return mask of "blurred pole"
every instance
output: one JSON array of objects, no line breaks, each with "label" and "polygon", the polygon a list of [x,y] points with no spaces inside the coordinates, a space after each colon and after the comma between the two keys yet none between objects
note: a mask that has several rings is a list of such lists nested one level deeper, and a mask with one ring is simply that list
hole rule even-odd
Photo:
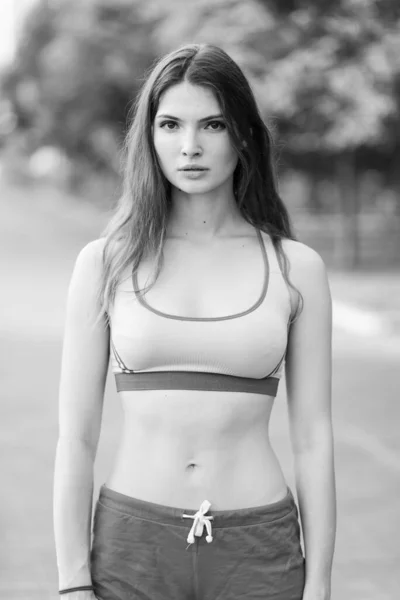
[{"label": "blurred pole", "polygon": [[355,158],[354,153],[350,151],[339,156],[337,162],[337,168],[338,188],[340,193],[341,217],[341,225],[340,266],[348,270],[352,270],[357,269],[360,265],[361,260],[360,251],[360,221],[359,217],[360,207],[357,180],[357,174],[355,166]]}]

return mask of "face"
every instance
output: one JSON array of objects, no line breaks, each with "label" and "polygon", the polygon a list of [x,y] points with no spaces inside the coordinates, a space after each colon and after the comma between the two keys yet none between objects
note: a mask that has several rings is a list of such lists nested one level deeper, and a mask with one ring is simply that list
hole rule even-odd
[{"label": "face", "polygon": [[225,186],[232,190],[233,174],[238,161],[237,153],[231,142],[219,105],[213,93],[207,87],[195,86],[187,82],[182,82],[167,89],[161,97],[153,127],[153,141],[162,171],[173,186],[189,194],[202,194],[215,191]]}]

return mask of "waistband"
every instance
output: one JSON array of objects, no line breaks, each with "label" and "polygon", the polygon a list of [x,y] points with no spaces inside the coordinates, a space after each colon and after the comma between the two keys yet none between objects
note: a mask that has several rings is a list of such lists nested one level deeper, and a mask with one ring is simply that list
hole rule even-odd
[{"label": "waistband", "polygon": [[[100,506],[112,509],[140,519],[153,521],[168,525],[181,526],[187,528],[188,523],[183,514],[194,514],[198,509],[179,507],[172,507],[154,503],[122,494],[102,485],[100,489],[98,502]],[[213,528],[219,528],[250,525],[272,521],[282,518],[297,508],[292,492],[288,486],[286,496],[282,499],[270,504],[239,509],[225,510],[213,510],[212,504],[207,514],[213,517]]]}]

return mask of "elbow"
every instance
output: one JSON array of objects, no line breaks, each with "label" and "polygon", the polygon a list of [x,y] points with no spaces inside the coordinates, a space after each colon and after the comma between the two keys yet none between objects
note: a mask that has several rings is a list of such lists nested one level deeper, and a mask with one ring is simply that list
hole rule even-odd
[{"label": "elbow", "polygon": [[59,434],[57,445],[57,454],[68,454],[78,459],[78,457],[86,461],[89,460],[94,463],[97,451],[97,442],[85,437]]},{"label": "elbow", "polygon": [[298,431],[292,432],[292,446],[293,450],[296,455],[305,454],[311,454],[324,455],[332,453],[334,444],[332,423],[328,421],[312,427],[308,427]]}]

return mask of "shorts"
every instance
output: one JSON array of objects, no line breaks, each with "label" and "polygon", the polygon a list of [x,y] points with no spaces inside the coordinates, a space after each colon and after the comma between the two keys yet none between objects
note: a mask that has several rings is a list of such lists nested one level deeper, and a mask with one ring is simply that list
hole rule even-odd
[{"label": "shorts", "polygon": [[95,595],[101,600],[301,600],[304,588],[305,562],[300,543],[300,530],[297,507],[290,489],[284,499],[267,505],[233,510],[214,510],[205,499],[198,511],[161,505],[141,500],[114,491],[102,485],[96,505],[93,526],[93,542],[91,552],[91,572]]}]

